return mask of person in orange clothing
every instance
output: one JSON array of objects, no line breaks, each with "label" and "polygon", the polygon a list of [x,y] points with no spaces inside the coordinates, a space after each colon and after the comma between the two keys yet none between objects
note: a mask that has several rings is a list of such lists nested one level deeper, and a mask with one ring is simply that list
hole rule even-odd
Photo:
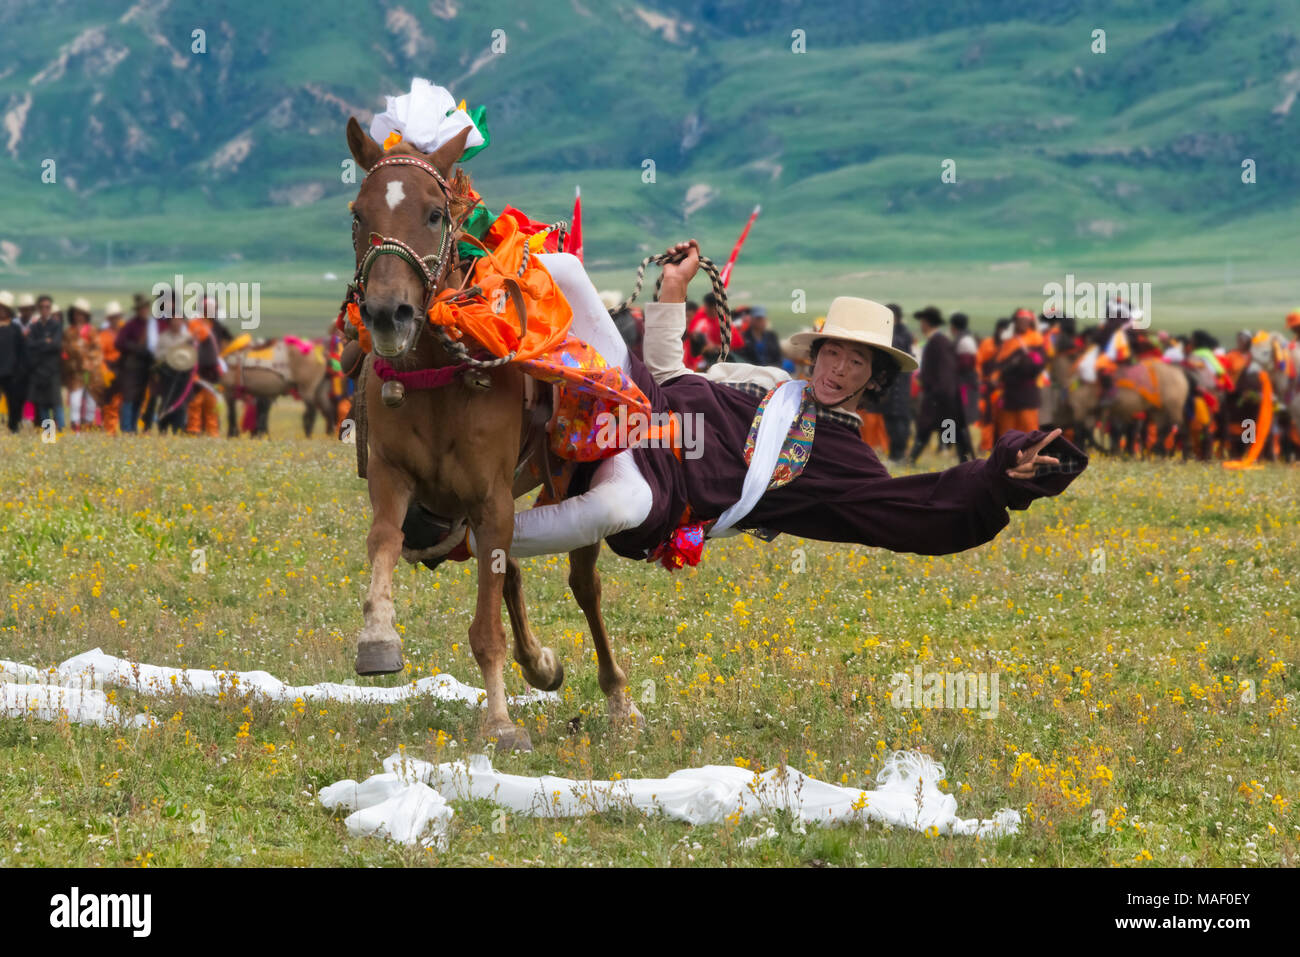
[{"label": "person in orange clothing", "polygon": [[860,433],[862,440],[880,455],[886,454],[889,448],[889,439],[886,427],[884,414],[880,409],[880,403],[871,401],[864,396],[858,407],[858,414],[861,418]]},{"label": "person in orange clothing", "polygon": [[198,381],[188,408],[186,432],[191,435],[205,434],[210,437],[216,437],[220,434],[216,395],[214,385],[221,378],[221,360],[212,321],[215,316],[215,304],[209,299],[205,299],[202,315],[189,320],[189,329],[197,344],[198,356]]},{"label": "person in orange clothing", "polygon": [[1029,309],[1018,309],[1013,317],[1014,327],[1012,335],[1000,346],[995,363],[1001,381],[1002,393],[1000,406],[995,415],[995,441],[1007,432],[1012,430],[1037,431],[1041,402],[1041,393],[1038,381],[1047,364],[1047,343],[1037,328],[1037,317]]},{"label": "person in orange clothing", "polygon": [[121,390],[117,380],[121,355],[116,346],[116,337],[124,322],[122,307],[116,301],[106,304],[106,325],[98,331],[97,336],[104,370],[100,374],[107,383],[104,399],[101,405],[102,425],[107,435],[120,435],[120,413],[122,402]]},{"label": "person in orange clothing", "polygon": [[978,426],[980,434],[981,450],[988,450],[995,444],[994,425],[996,411],[1001,399],[1001,395],[996,368],[996,358],[1004,333],[1012,322],[1007,317],[996,321],[993,333],[979,344],[976,355],[976,369],[980,377],[980,414]]},{"label": "person in orange clothing", "polygon": [[1250,354],[1252,335],[1248,330],[1242,330],[1237,333],[1235,348],[1219,358],[1225,372],[1231,381],[1234,391],[1243,372],[1251,362]]}]

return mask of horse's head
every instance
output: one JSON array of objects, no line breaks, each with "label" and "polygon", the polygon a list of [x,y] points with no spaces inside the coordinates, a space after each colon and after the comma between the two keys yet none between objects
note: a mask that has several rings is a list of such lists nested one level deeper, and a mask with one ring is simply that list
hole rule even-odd
[{"label": "horse's head", "polygon": [[425,154],[401,141],[387,152],[367,134],[353,116],[347,125],[347,141],[353,157],[364,171],[376,170],[363,181],[352,207],[360,314],[370,333],[375,354],[390,358],[405,355],[415,342],[430,303],[456,264],[456,224],[452,220],[450,181],[452,167],[464,152],[469,126],[433,153]]}]

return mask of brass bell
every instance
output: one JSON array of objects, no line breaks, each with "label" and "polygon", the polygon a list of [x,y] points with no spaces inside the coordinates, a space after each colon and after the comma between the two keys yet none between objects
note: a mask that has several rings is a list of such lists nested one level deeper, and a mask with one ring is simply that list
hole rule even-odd
[{"label": "brass bell", "polygon": [[384,382],[381,389],[381,397],[385,405],[391,408],[397,408],[403,404],[405,396],[405,388],[403,383],[395,379],[391,379]]},{"label": "brass bell", "polygon": [[492,382],[490,377],[485,371],[477,369],[471,369],[465,371],[462,375],[463,382],[468,387],[484,391],[489,390],[492,386]]}]

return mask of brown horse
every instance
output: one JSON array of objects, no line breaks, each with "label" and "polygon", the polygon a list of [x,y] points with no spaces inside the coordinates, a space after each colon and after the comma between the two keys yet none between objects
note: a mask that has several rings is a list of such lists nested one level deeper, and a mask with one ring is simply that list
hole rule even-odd
[{"label": "brown horse", "polygon": [[241,349],[227,356],[227,371],[218,382],[227,406],[228,438],[239,436],[236,405],[237,400],[254,401],[268,406],[275,398],[295,392],[304,401],[303,424],[305,435],[310,436],[318,413],[325,417],[326,422],[333,422],[333,408],[330,398],[325,361],[319,350],[304,352],[283,340],[272,340],[269,345],[258,349]]},{"label": "brown horse", "polygon": [[[1115,372],[1115,394],[1113,402],[1103,406],[1101,386],[1072,379],[1067,393],[1070,421],[1089,436],[1097,426],[1117,430],[1128,437],[1127,447],[1131,452],[1138,447],[1139,427],[1142,422],[1154,423],[1157,428],[1156,450],[1163,449],[1164,440],[1175,427],[1183,425],[1185,405],[1190,387],[1181,368],[1157,359],[1146,359],[1127,363]],[[1067,374],[1063,366],[1059,374]]]},{"label": "brown horse", "polygon": [[[430,327],[425,313],[436,292],[464,281],[471,266],[456,254],[459,222],[473,204],[450,184],[452,168],[462,153],[469,128],[429,155],[402,141],[386,152],[351,118],[346,128],[350,153],[367,175],[353,204],[358,306],[373,347],[362,371],[356,397],[366,422],[366,476],[373,515],[366,548],[373,569],[357,646],[356,671],[364,675],[397,672],[403,667],[402,644],[393,624],[392,577],[399,556],[414,560],[446,550],[436,547],[414,557],[404,546],[403,525],[409,511],[418,505],[456,525],[466,521],[474,533],[477,556],[477,604],[468,637],[488,694],[481,732],[502,748],[531,749],[528,733],[509,718],[502,671],[507,649],[500,608],[504,596],[514,635],[514,655],[528,684],[544,690],[558,689],[565,675],[559,657],[532,636],[525,611],[519,565],[509,554],[513,534],[514,498],[539,483],[526,473],[516,482],[517,463],[536,427],[524,414],[525,375],[516,364],[506,363],[459,377],[439,388],[413,390],[402,399],[384,391],[372,368],[377,355],[400,371],[451,365],[456,358]],[[590,625],[599,661],[599,681],[613,719],[640,719],[626,694],[626,677],[613,658],[601,613],[596,544],[571,553],[569,583]]]}]

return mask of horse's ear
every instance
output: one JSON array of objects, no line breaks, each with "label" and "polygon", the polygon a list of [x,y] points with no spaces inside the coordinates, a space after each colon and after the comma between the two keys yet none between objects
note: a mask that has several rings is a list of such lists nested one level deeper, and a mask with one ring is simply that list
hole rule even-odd
[{"label": "horse's ear", "polygon": [[371,138],[362,128],[357,119],[353,115],[349,120],[347,127],[347,140],[350,151],[355,160],[367,173],[383,154],[383,148]]},{"label": "horse's ear", "polygon": [[430,161],[444,176],[449,177],[452,168],[465,151],[465,144],[473,127],[467,126],[429,156]]}]

